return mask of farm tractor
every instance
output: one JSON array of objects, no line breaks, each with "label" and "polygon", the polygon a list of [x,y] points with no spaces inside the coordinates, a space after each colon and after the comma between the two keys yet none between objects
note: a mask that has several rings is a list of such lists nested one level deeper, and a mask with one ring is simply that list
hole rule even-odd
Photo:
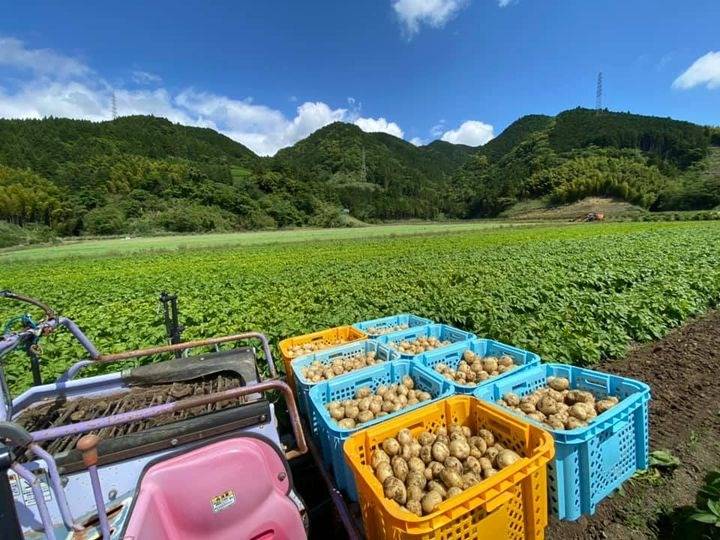
[{"label": "farm tractor", "polygon": [[[102,353],[74,322],[35,299],[8,291],[0,291],[0,298],[27,303],[43,311],[42,319],[36,322],[26,315],[15,318],[0,337],[0,360],[15,349],[24,350],[29,357],[35,385],[13,399],[0,362],[0,534],[4,540],[33,539],[131,539],[136,540],[205,539],[296,540],[308,536],[309,511],[293,482],[292,460],[307,462],[308,445],[292,391],[277,375],[267,337],[255,332],[182,342],[175,296],[163,295],[169,344],[112,354]],[[41,341],[59,330],[67,331],[88,355],[50,384],[43,384],[40,375]],[[135,362],[125,370],[79,378],[77,374],[90,367],[145,358],[157,359],[170,355],[165,361]],[[345,505],[321,464],[319,470],[344,524],[352,528]],[[263,379],[254,347],[238,345],[249,340],[259,341],[269,378]],[[281,395],[286,407],[275,409]],[[316,449],[311,447],[316,463],[320,463]],[[221,344],[233,345],[231,349],[220,349]]]}]

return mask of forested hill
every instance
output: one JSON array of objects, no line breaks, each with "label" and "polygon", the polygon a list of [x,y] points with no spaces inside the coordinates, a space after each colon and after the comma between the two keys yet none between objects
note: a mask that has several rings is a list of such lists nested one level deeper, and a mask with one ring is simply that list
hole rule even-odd
[{"label": "forested hill", "polygon": [[154,159],[177,158],[204,162],[230,160],[245,163],[255,161],[258,157],[245,146],[211,129],[183,126],[161,118],[146,116],[129,116],[106,122],[94,122],[55,118],[40,120],[0,120],[0,163],[11,167],[31,169],[48,177],[55,177],[64,164],[88,162],[99,157],[133,155]]},{"label": "forested hill", "polygon": [[437,141],[419,147],[385,133],[365,133],[353,124],[333,123],[270,158],[258,157],[246,147],[210,129],[181,126],[157,117],[133,116],[100,123],[52,118],[41,120],[0,120],[0,221],[61,235],[146,233],[159,230],[186,232],[312,225],[317,226],[342,225],[348,220],[342,209],[365,222],[388,219],[493,216],[521,199],[542,198],[550,203],[571,201],[592,194],[613,195],[652,209],[705,208],[720,204],[720,182],[716,167],[707,168],[708,145],[720,145],[719,130],[675,120],[577,108],[554,117],[535,115],[522,117],[485,146],[477,148]]},{"label": "forested hill", "polygon": [[451,177],[476,149],[466,146],[437,141],[426,146],[417,147],[404,140],[385,133],[366,133],[355,125],[337,122],[320,129],[293,146],[279,151],[272,161],[294,177],[307,182],[327,184],[330,189],[337,194],[340,203],[358,218],[367,220],[381,218],[399,219],[411,217],[432,218],[444,211],[438,200],[438,193],[445,189]]},{"label": "forested hill", "polygon": [[493,216],[522,200],[541,198],[549,204],[567,203],[592,195],[602,195],[620,198],[652,210],[691,210],[712,208],[720,204],[720,175],[704,173],[710,165],[708,150],[710,145],[720,146],[720,129],[664,118],[578,108],[564,112],[555,117],[534,115],[521,118],[483,147],[457,171],[451,182],[450,191],[454,207],[451,213],[468,217]]}]

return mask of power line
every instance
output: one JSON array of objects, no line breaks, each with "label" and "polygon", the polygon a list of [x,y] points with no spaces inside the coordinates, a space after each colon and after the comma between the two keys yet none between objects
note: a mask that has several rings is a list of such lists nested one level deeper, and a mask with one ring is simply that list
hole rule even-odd
[{"label": "power line", "polygon": [[602,110],[603,102],[602,104],[603,98],[603,75],[601,71],[598,74],[596,92],[596,106],[595,108],[598,113]]}]

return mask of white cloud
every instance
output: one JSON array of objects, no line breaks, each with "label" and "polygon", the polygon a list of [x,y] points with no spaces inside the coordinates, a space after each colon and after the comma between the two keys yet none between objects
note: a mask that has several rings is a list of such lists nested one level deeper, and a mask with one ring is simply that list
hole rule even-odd
[{"label": "white cloud", "polygon": [[445,120],[441,119],[430,130],[431,135],[437,138],[441,136],[446,130]]},{"label": "white cloud", "polygon": [[441,28],[461,10],[469,3],[469,0],[392,0],[392,6],[402,25],[404,31],[408,37],[411,37],[419,31],[422,24],[437,28]]},{"label": "white cloud", "polygon": [[59,54],[49,49],[28,49],[22,41],[14,38],[0,37],[0,66],[7,66],[18,69],[32,71],[37,74],[62,78],[87,75],[91,71],[88,66],[76,59]]},{"label": "white cloud", "polygon": [[699,86],[704,85],[709,89],[720,88],[720,51],[711,51],[699,58],[683,73],[674,80],[672,87],[680,89],[690,89]]},{"label": "white cloud", "polygon": [[138,70],[134,70],[132,73],[132,78],[134,82],[141,85],[145,85],[158,84],[162,82],[162,78],[158,75],[146,71]]},{"label": "white cloud", "polygon": [[494,138],[493,126],[479,121],[469,120],[464,122],[455,130],[448,130],[442,135],[441,140],[456,144],[463,144],[471,146],[477,146],[482,145]]},{"label": "white cloud", "polygon": [[498,0],[498,4],[500,8],[506,7],[511,4],[514,3],[514,0]]},{"label": "white cloud", "polygon": [[404,134],[403,130],[394,122],[390,122],[383,117],[377,118],[361,118],[363,117],[355,119],[354,123],[364,131],[367,132],[383,132],[399,138],[403,138]]},{"label": "white cloud", "polygon": [[272,155],[279,149],[291,145],[320,128],[333,122],[346,120],[346,109],[333,109],[323,102],[306,102],[297,107],[295,118],[287,119],[281,112],[263,105],[254,104],[250,99],[240,100],[192,90],[185,90],[176,97],[175,104],[190,113],[196,121],[200,120],[247,146],[257,153],[263,155]]},{"label": "white cloud", "polygon": [[[280,111],[254,102],[251,98],[235,99],[189,88],[175,94],[164,88],[113,88],[88,67],[78,61],[49,50],[31,50],[12,38],[0,38],[0,65],[10,65],[32,71],[30,75],[13,84],[12,90],[3,87],[0,79],[0,118],[40,118],[51,116],[102,121],[110,119],[113,91],[116,98],[118,113],[122,116],[138,114],[159,116],[181,124],[212,128],[247,146],[260,155],[272,155],[279,149],[291,145],[322,127],[336,121],[354,122],[365,131],[374,132],[380,131],[403,137],[403,131],[397,124],[384,118],[364,118],[359,116],[360,104],[352,98],[348,99],[349,108],[333,108],[322,102],[306,102],[297,106],[294,116],[289,118]],[[140,73],[139,80],[143,82],[162,81],[158,75],[135,71],[133,75]]]},{"label": "white cloud", "polygon": [[421,146],[425,145],[425,142],[422,138],[418,137],[412,137],[414,138],[410,139],[410,143],[416,146]]}]

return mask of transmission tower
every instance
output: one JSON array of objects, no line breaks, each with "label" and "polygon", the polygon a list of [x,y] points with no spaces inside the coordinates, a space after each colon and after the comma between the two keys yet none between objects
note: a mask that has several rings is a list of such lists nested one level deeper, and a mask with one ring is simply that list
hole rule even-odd
[{"label": "transmission tower", "polygon": [[598,74],[596,92],[596,110],[598,113],[602,110],[603,90],[603,76],[601,71]]},{"label": "transmission tower", "polygon": [[112,118],[114,121],[117,117],[117,106],[116,95],[114,91],[112,93]]}]

